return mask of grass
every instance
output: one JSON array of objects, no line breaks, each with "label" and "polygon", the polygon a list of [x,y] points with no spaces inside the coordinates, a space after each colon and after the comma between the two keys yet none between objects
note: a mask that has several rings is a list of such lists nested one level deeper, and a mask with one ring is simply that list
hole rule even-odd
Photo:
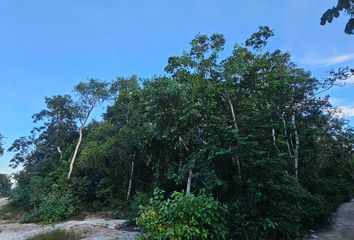
[{"label": "grass", "polygon": [[19,213],[18,211],[11,206],[10,205],[6,205],[0,208],[0,220],[9,220],[16,219],[18,217]]},{"label": "grass", "polygon": [[26,240],[78,240],[81,238],[80,235],[72,231],[58,229],[50,232],[44,233],[43,233],[36,235],[32,237],[27,238]]}]

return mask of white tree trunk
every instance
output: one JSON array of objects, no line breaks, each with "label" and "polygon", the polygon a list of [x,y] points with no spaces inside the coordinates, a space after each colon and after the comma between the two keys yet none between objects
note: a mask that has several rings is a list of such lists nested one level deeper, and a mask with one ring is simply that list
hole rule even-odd
[{"label": "white tree trunk", "polygon": [[294,161],[295,175],[297,179],[298,177],[298,170],[299,152],[299,143],[300,143],[296,125],[295,113],[293,113],[292,116],[292,123],[294,130],[295,143],[294,154]]},{"label": "white tree trunk", "polygon": [[127,196],[127,200],[129,200],[131,192],[132,184],[133,177],[134,167],[134,163],[135,165],[134,161],[132,161],[131,166],[131,171],[128,187]]},{"label": "white tree trunk", "polygon": [[226,91],[226,95],[227,99],[230,109],[233,121],[233,123],[235,130],[239,131],[238,130],[238,126],[236,118],[236,116],[233,105],[229,96],[227,92]]},{"label": "white tree trunk", "polygon": [[57,146],[57,150],[60,155],[59,163],[60,162],[62,161],[62,156],[63,158],[62,153],[62,152],[59,146]]},{"label": "white tree trunk", "polygon": [[133,156],[133,161],[131,163],[131,169],[129,182],[128,186],[127,197],[127,201],[129,200],[131,193],[132,184],[134,172],[135,160],[135,150]]},{"label": "white tree trunk", "polygon": [[69,170],[68,177],[66,178],[70,179],[73,169],[74,164],[77,156],[78,152],[82,139],[83,135],[82,130],[83,132],[83,127],[81,127],[79,131],[79,137],[74,153],[70,164],[70,168]]},{"label": "white tree trunk", "polygon": [[[235,113],[233,104],[231,100],[227,91],[225,89],[225,94],[224,96],[227,101],[229,105],[230,110],[232,118],[233,125],[235,130],[238,132],[239,130],[237,122],[236,115]],[[238,177],[241,178],[241,166],[239,156],[237,152],[232,158],[234,163],[235,162],[236,164]]]},{"label": "white tree trunk", "polygon": [[97,102],[94,102],[91,107],[90,107],[86,113],[84,118],[82,119],[80,119],[81,126],[79,130],[79,137],[73,156],[70,165],[69,173],[67,178],[70,179],[73,169],[74,164],[77,156],[80,145],[82,140],[83,134],[83,129],[85,126],[89,118],[92,111],[96,105]]},{"label": "white tree trunk", "polygon": [[[272,136],[273,144],[277,151],[280,152],[280,150],[277,145],[276,142],[276,133],[274,127],[273,129],[273,125],[271,131],[272,132]],[[272,118],[271,121],[272,126],[274,123]]]},{"label": "white tree trunk", "polygon": [[187,182],[186,192],[189,193],[191,192],[191,187],[193,174],[191,169],[189,172],[189,174]]},{"label": "white tree trunk", "polygon": [[282,115],[281,118],[283,125],[284,136],[285,138],[288,151],[289,156],[290,158],[292,157],[292,153],[291,148],[289,142],[288,134],[287,131],[285,119],[284,115]]}]

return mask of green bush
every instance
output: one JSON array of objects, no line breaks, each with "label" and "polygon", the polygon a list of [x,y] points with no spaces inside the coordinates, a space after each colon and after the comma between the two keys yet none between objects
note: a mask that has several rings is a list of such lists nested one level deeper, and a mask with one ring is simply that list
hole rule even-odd
[{"label": "green bush", "polygon": [[139,207],[149,202],[150,197],[152,196],[152,192],[148,193],[138,192],[136,192],[133,197],[131,203],[130,201],[128,208],[127,206],[125,217],[130,221],[128,222],[133,223],[134,221],[134,220],[138,214],[140,209]]},{"label": "green bush", "polygon": [[151,198],[148,205],[140,208],[139,216],[136,220],[137,224],[147,232],[140,235],[139,239],[152,240],[168,239],[175,240],[185,240],[183,239],[200,240],[215,239],[222,240],[227,238],[228,232],[226,220],[227,207],[215,200],[210,195],[201,194],[198,196],[188,193],[174,192],[170,198],[164,199],[162,190],[155,190],[153,198]]},{"label": "green bush", "polygon": [[76,213],[76,203],[73,197],[70,193],[60,191],[54,188],[50,193],[43,197],[42,201],[40,203],[39,208],[35,209],[24,217],[21,221],[22,223],[39,222],[46,224],[54,223],[64,219]]},{"label": "green bush", "polygon": [[18,210],[9,204],[5,205],[0,208],[0,220],[11,220],[16,219],[19,214],[22,214]]},{"label": "green bush", "polygon": [[41,218],[42,222],[47,223],[51,223],[59,221],[68,217],[74,214],[76,209],[75,207],[75,203],[71,194],[54,190],[55,191],[53,191],[43,198],[43,200],[40,205],[39,209],[41,216]]},{"label": "green bush", "polygon": [[75,233],[75,232],[57,229],[53,231],[45,233],[42,233],[32,237],[27,238],[26,240],[78,240],[81,238],[79,234]]}]

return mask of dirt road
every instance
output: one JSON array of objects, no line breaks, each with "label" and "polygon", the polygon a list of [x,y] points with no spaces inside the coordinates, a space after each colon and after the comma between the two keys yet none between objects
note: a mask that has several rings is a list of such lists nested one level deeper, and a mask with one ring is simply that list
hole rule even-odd
[{"label": "dirt road", "polygon": [[354,198],[352,201],[344,204],[340,206],[336,213],[335,213],[332,226],[327,230],[323,231],[313,234],[313,235],[311,239],[315,240],[354,240]]}]

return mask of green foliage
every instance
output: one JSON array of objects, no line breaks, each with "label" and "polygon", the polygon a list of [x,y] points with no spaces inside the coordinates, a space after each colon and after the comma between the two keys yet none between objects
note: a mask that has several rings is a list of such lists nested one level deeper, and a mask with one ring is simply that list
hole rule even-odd
[{"label": "green foliage", "polygon": [[56,222],[74,214],[76,209],[75,208],[74,201],[72,195],[64,192],[54,190],[54,191],[50,193],[46,196],[43,199],[39,207],[39,211],[41,214],[41,220],[46,223],[51,223]]},{"label": "green foliage", "polygon": [[36,209],[24,217],[22,220],[23,223],[36,222],[40,222],[46,224],[50,224],[55,223],[68,217],[76,213],[76,209],[75,202],[71,194],[56,190],[53,191],[42,197],[40,204],[38,209]]},{"label": "green foliage", "polygon": [[149,202],[149,200],[152,196],[152,194],[148,192],[136,192],[133,198],[125,211],[125,215],[122,216],[127,219],[128,219],[131,224],[135,224],[135,218],[139,215],[140,207],[144,205]]},{"label": "green foliage", "polygon": [[197,196],[187,193],[174,192],[170,198],[164,200],[163,192],[155,189],[154,196],[146,207],[141,207],[138,217],[136,221],[139,226],[143,227],[146,232],[139,237],[142,239],[156,240],[161,239],[196,239],[227,239],[228,230],[227,229],[226,218],[227,208],[222,204],[213,199],[212,197],[204,194]]},{"label": "green foliage", "polygon": [[322,15],[321,20],[321,25],[325,25],[327,22],[330,23],[332,22],[334,18],[338,18],[339,17],[341,12],[343,12],[347,13],[350,17],[345,27],[345,33],[348,34],[353,34],[354,26],[354,2],[351,0],[338,0],[337,5],[329,9]]},{"label": "green foliage", "polygon": [[77,240],[81,239],[80,235],[72,231],[68,231],[59,229],[53,231],[39,234],[32,237],[27,238],[26,240],[67,240]]},{"label": "green foliage", "polygon": [[1,207],[0,210],[0,220],[13,220],[17,219],[17,218],[21,213],[19,211],[9,204],[6,205]]},{"label": "green foliage", "polygon": [[90,79],[86,82],[81,82],[74,87],[74,90],[78,98],[77,102],[73,105],[76,116],[79,120],[82,126],[85,125],[90,115],[93,108],[100,104],[102,104],[105,100],[109,99],[110,95],[108,87],[108,83],[101,81],[97,79]]},{"label": "green foliage", "polygon": [[[257,239],[261,240],[272,239],[295,239],[300,237],[305,233],[307,228],[312,228],[319,220],[328,218],[328,213],[321,203],[320,199],[315,197],[298,183],[294,177],[289,175],[279,167],[279,162],[271,161],[258,161],[253,165],[251,169],[247,169],[247,180],[237,187],[239,187],[237,201],[230,203],[230,208],[233,233],[233,239]],[[257,174],[252,174],[257,171]]]},{"label": "green foliage", "polygon": [[[324,80],[313,78],[310,73],[292,63],[290,54],[278,50],[270,51],[266,49],[268,41],[274,35],[270,27],[262,27],[243,44],[237,44],[229,55],[223,53],[225,40],[222,34],[198,35],[191,42],[191,48],[179,56],[173,56],[169,58],[165,76],[143,79],[134,76],[127,78],[118,78],[110,84],[92,79],[75,87],[76,96],[63,95],[46,98],[46,108],[33,116],[36,125],[30,136],[17,139],[10,149],[14,154],[11,165],[15,167],[22,163],[24,169],[15,176],[18,187],[11,192],[11,203],[16,209],[30,213],[25,220],[50,223],[57,221],[82,210],[96,211],[109,210],[117,217],[134,218],[137,213],[137,205],[146,205],[152,189],[159,187],[169,194],[178,191],[166,200],[158,193],[142,211],[137,220],[147,231],[146,238],[159,239],[160,234],[167,238],[173,238],[169,234],[175,234],[174,239],[183,238],[182,232],[193,238],[208,233],[207,238],[221,239],[228,235],[235,239],[261,240],[266,239],[299,239],[309,229],[326,224],[336,207],[354,195],[353,175],[354,169],[354,129],[348,127],[345,121],[338,116],[328,97],[319,97],[332,86],[342,86],[351,75],[351,69],[344,68],[332,73]],[[107,109],[101,122],[89,121],[90,110],[107,98],[113,100]],[[67,180],[67,171],[80,133],[84,136],[78,153],[73,177]],[[191,194],[177,193],[186,188],[188,179],[191,184]],[[207,194],[193,195],[202,189],[219,200],[220,204]],[[211,226],[210,221],[221,222]]]},{"label": "green foliage", "polygon": [[0,197],[8,197],[10,193],[11,189],[11,184],[12,186],[10,179],[8,175],[4,174],[0,174]]}]

